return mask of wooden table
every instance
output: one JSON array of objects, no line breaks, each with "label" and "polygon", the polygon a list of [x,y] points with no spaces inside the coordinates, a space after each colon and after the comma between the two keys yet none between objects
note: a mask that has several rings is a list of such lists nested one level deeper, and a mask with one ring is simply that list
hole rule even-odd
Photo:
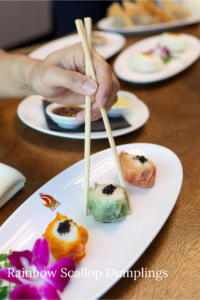
[{"label": "wooden table", "polygon": [[[151,270],[168,270],[168,277],[159,282],[154,278],[140,278],[136,281],[131,278],[123,278],[104,295],[101,299],[200,299],[200,60],[180,74],[162,82],[145,86],[130,84],[121,81],[121,89],[133,92],[150,108],[150,117],[147,123],[141,128],[131,133],[115,138],[116,145],[141,142],[158,144],[167,147],[176,153],[183,164],[184,174],[183,185],[175,207],[163,228],[139,260],[132,268],[132,270],[140,270],[144,268]],[[20,121],[17,115],[17,107],[21,100],[0,100],[0,161],[15,168],[23,173],[27,179],[25,187],[6,204],[0,210],[0,225],[30,196],[38,189],[53,177],[65,169],[84,158],[84,141],[55,137],[41,133],[28,127]],[[108,140],[91,140],[91,154],[109,148]],[[198,24],[184,29],[181,31],[200,38],[200,28]],[[128,37],[126,47],[144,37]],[[15,52],[26,54],[38,46],[16,50]],[[112,65],[116,56],[108,61]]]}]

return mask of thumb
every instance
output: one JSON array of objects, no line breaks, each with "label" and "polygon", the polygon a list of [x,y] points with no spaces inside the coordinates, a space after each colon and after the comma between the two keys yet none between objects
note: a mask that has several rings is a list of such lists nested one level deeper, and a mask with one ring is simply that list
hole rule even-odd
[{"label": "thumb", "polygon": [[89,96],[94,95],[97,90],[98,86],[96,82],[82,74],[74,71],[68,71],[53,65],[50,65],[46,70],[43,78],[44,78],[46,84],[51,87],[54,88],[62,87],[70,90],[82,95],[86,95]]}]

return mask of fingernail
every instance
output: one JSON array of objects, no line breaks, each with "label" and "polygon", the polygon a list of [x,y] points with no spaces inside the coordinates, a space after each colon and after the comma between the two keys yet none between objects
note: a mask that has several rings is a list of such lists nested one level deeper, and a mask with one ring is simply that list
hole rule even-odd
[{"label": "fingernail", "polygon": [[82,115],[77,115],[76,120],[78,121],[76,122],[83,123],[84,121],[84,119]]},{"label": "fingernail", "polygon": [[90,95],[94,94],[97,89],[97,84],[96,82],[92,80],[88,80],[83,86],[82,88],[84,92],[88,94],[89,95]]},{"label": "fingernail", "polygon": [[101,102],[101,107],[99,108],[104,108],[106,106],[108,99],[108,97],[104,97],[102,101]]}]

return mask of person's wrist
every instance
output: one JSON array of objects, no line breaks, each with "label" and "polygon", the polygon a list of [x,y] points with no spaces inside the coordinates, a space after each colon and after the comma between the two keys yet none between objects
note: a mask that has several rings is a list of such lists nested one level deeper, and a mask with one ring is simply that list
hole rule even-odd
[{"label": "person's wrist", "polygon": [[40,63],[40,60],[30,58],[26,56],[19,56],[18,59],[18,72],[16,72],[16,74],[19,73],[19,79],[20,89],[23,95],[24,94],[26,96],[33,94],[35,94],[34,87],[33,89],[32,83],[32,79],[34,71],[39,63]]}]

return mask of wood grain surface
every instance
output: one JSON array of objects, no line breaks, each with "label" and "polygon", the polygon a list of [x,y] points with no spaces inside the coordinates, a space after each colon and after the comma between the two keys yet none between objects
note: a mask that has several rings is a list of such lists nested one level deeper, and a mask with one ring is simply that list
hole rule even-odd
[{"label": "wood grain surface", "polygon": [[[115,138],[116,145],[131,143],[152,143],[164,146],[175,152],[182,162],[184,173],[183,185],[177,202],[169,218],[155,239],[131,270],[139,270],[143,268],[149,271],[167,270],[169,276],[159,281],[154,278],[121,278],[101,299],[200,299],[200,59],[186,70],[170,79],[158,83],[147,85],[137,85],[120,81],[121,89],[133,92],[147,105],[150,111],[150,117],[147,123],[141,128],[131,133]],[[65,169],[84,158],[84,141],[57,137],[44,134],[30,128],[21,122],[17,115],[17,107],[21,100],[0,100],[0,161],[15,168],[23,173],[27,179],[25,187],[0,209],[0,225],[30,196],[38,189],[53,177]],[[102,140],[91,140],[91,154],[109,148],[108,139]],[[190,34],[200,38],[200,28],[197,24],[183,29],[179,32]],[[125,48],[146,36],[128,37]],[[18,50],[15,52],[26,54],[36,48],[35,46]],[[107,61],[112,66],[116,56]]]}]

